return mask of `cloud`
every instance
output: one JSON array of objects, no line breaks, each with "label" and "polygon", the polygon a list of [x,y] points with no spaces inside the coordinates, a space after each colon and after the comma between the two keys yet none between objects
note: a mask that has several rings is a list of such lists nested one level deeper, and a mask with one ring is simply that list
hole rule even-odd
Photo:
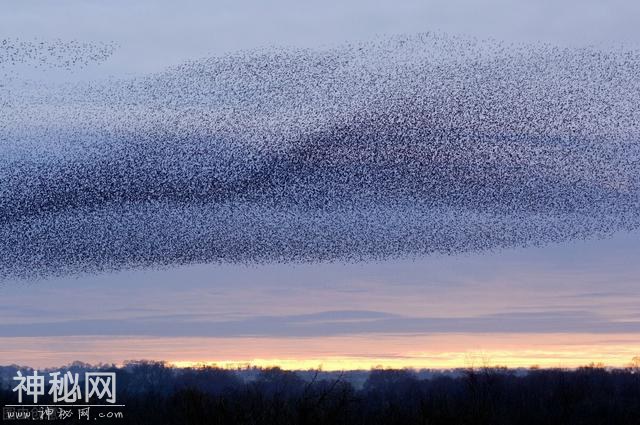
[{"label": "cloud", "polygon": [[505,313],[464,317],[414,317],[371,311],[327,311],[314,314],[278,316],[254,316],[241,319],[220,321],[196,316],[184,315],[114,319],[73,320],[58,322],[7,324],[0,325],[0,337],[124,336],[183,337],[221,337],[225,338],[242,337],[318,337],[363,334],[406,334],[479,333],[512,333],[516,334],[537,333],[592,333],[615,334],[640,332],[640,321],[614,321],[590,312],[578,311],[544,311],[529,313]]}]

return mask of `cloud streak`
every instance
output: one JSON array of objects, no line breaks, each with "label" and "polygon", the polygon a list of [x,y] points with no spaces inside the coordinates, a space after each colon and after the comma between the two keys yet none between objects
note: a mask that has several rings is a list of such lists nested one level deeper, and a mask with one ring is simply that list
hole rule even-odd
[{"label": "cloud streak", "polygon": [[413,317],[373,311],[327,311],[312,314],[280,316],[256,316],[234,320],[214,320],[196,315],[186,315],[112,319],[71,320],[58,322],[9,324],[0,326],[0,337],[57,337],[82,336],[199,337],[233,338],[238,337],[274,337],[295,338],[377,334],[413,334],[420,335],[462,333],[467,334],[481,333],[530,334],[558,333],[577,334],[583,333],[598,334],[627,334],[640,332],[640,322],[611,320],[593,313],[582,311],[544,311],[521,313],[504,313],[462,317]]}]

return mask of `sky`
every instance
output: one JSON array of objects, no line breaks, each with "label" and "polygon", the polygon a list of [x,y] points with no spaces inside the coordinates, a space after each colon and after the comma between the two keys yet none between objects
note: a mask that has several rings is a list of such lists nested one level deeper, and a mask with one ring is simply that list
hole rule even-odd
[{"label": "sky", "polygon": [[279,364],[340,369],[346,365],[377,366],[453,367],[488,362],[493,364],[567,366],[597,362],[624,366],[639,350],[640,315],[638,281],[640,266],[635,260],[640,243],[636,232],[607,239],[567,243],[544,247],[457,256],[434,256],[416,261],[349,264],[273,265],[244,267],[203,265],[148,271],[137,271],[34,282],[13,282],[2,286],[3,322],[0,326],[2,363],[18,362],[47,366],[79,359],[95,362],[153,358],[184,364],[195,362]]},{"label": "sky", "polygon": [[[286,264],[251,266],[207,264],[60,277],[34,281],[17,280],[0,283],[0,364],[55,366],[77,360],[89,362],[118,362],[140,358],[165,360],[181,366],[196,363],[279,365],[290,368],[322,367],[326,369],[365,368],[374,366],[459,367],[488,363],[515,366],[574,366],[591,362],[624,365],[640,352],[640,265],[637,261],[640,240],[638,232],[619,232],[608,238],[449,256],[433,255],[415,259],[352,263]],[[640,39],[637,29],[640,5],[631,1],[597,2],[433,1],[329,2],[259,1],[221,2],[108,2],[79,1],[47,2],[23,1],[4,4],[0,19],[0,37],[115,41],[119,46],[109,61],[72,74],[48,75],[44,78],[85,79],[144,74],[191,59],[266,46],[318,47],[348,40],[365,40],[378,35],[438,31],[519,42],[545,42],[562,45],[637,45]]]}]

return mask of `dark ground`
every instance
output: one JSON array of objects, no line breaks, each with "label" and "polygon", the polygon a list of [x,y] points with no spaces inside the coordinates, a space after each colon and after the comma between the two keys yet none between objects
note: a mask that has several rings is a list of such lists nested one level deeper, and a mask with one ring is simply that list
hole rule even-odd
[{"label": "dark ground", "polygon": [[[361,372],[334,373],[322,372],[295,373],[278,369],[254,369],[238,372],[214,368],[192,369],[172,369],[160,363],[140,362],[113,369],[117,372],[117,403],[127,406],[109,410],[123,412],[124,419],[95,419],[101,423],[136,424],[264,424],[285,425],[290,424],[373,425],[377,424],[482,425],[611,425],[640,424],[640,371],[632,368],[611,370],[598,367],[586,367],[575,370],[538,370],[516,371],[499,368],[468,369],[445,373],[416,373],[406,370],[372,370],[368,375]],[[0,368],[3,388],[0,392],[0,405],[13,404],[17,401],[10,376],[16,369]],[[72,419],[56,423],[86,423],[77,419],[77,412]],[[6,421],[6,423],[23,423],[27,421]],[[38,402],[45,405],[46,399]]]}]

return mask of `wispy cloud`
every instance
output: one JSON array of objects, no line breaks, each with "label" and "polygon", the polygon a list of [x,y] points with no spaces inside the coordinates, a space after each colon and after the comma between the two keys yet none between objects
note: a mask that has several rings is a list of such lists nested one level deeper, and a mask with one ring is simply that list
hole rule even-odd
[{"label": "wispy cloud", "polygon": [[216,337],[318,337],[360,334],[428,334],[451,333],[601,333],[608,334],[640,332],[640,321],[613,321],[586,311],[563,311],[503,313],[470,317],[411,317],[372,311],[327,311],[312,314],[279,316],[259,316],[227,321],[205,320],[199,315],[176,315],[136,318],[100,320],[75,320],[56,322],[0,325],[0,337],[36,337],[93,335],[98,336]]}]

